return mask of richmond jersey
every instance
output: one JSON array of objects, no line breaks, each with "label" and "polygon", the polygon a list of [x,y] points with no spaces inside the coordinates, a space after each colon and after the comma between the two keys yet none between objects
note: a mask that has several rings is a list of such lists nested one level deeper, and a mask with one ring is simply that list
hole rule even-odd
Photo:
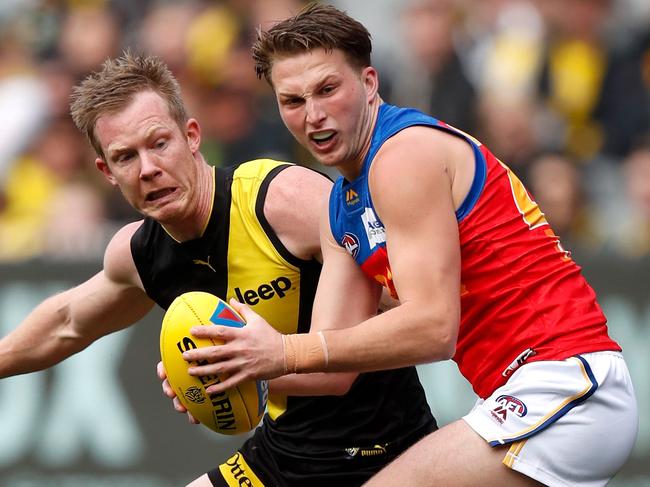
[{"label": "richmond jersey", "polygon": [[330,222],[333,236],[352,256],[366,274],[388,288],[397,299],[386,248],[385,228],[374,208],[368,185],[368,173],[374,157],[386,140],[405,128],[417,125],[445,131],[466,140],[473,148],[475,160],[475,177],[468,195],[456,212],[461,250],[461,321],[454,360],[480,397],[488,397],[522,362],[538,360],[560,360],[579,353],[621,349],[607,334],[606,320],[596,301],[595,294],[581,275],[580,269],[563,249],[539,208],[514,173],[476,140],[456,129],[418,111],[382,104],[360,176],[352,181],[337,179],[330,198]]},{"label": "richmond jersey", "polygon": [[[206,291],[225,299],[233,297],[247,304],[282,333],[303,333],[309,330],[312,304],[321,267],[317,261],[304,261],[294,256],[284,247],[264,216],[264,202],[269,185],[276,175],[292,165],[266,159],[261,159],[226,168],[216,168],[214,201],[207,227],[201,237],[187,242],[177,242],[154,220],[146,218],[131,240],[132,254],[147,295],[166,310],[176,296],[189,291]],[[344,454],[346,449],[390,443],[418,432],[418,437],[436,427],[414,367],[390,371],[361,374],[345,396],[297,397],[270,394],[267,415],[255,438],[265,443],[265,450],[282,456],[294,451],[307,456],[320,452],[336,450]]]}]

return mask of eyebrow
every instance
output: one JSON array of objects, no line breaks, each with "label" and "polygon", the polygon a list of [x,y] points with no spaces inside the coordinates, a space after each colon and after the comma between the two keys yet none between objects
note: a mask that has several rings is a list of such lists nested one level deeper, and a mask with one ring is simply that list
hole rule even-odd
[{"label": "eyebrow", "polygon": [[[336,73],[330,73],[320,80],[316,82],[314,92],[321,88],[325,85],[334,81],[338,79]],[[304,98],[304,94],[299,94],[291,92],[284,92],[278,91],[277,96],[285,98]]]},{"label": "eyebrow", "polygon": [[[108,157],[113,158],[134,149],[131,147],[120,144],[114,144],[107,147],[106,153]],[[147,140],[153,137],[157,131],[162,130],[170,130],[167,126],[161,124],[157,124],[149,128],[148,128],[145,134],[145,139]]]}]

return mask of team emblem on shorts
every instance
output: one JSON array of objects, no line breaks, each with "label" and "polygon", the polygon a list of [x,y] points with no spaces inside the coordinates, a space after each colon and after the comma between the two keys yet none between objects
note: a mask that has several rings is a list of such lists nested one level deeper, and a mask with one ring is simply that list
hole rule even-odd
[{"label": "team emblem on shorts", "polygon": [[491,412],[491,414],[495,420],[501,424],[503,424],[507,419],[508,414],[514,414],[519,417],[524,417],[527,413],[527,406],[519,399],[510,395],[501,395],[496,400],[497,405]]},{"label": "team emblem on shorts", "polygon": [[357,256],[359,251],[359,240],[357,236],[351,233],[346,232],[342,238],[341,243],[350,255],[351,255],[355,260]]}]

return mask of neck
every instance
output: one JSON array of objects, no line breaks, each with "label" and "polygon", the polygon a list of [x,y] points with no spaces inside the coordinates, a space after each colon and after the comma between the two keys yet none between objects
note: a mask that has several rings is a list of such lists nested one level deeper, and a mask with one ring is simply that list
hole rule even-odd
[{"label": "neck", "polygon": [[202,157],[200,157],[198,163],[197,175],[192,207],[186,214],[179,218],[178,224],[166,225],[162,225],[166,232],[175,240],[179,242],[184,242],[198,238],[203,235],[209,221],[211,215],[214,198],[214,168],[208,165]]}]

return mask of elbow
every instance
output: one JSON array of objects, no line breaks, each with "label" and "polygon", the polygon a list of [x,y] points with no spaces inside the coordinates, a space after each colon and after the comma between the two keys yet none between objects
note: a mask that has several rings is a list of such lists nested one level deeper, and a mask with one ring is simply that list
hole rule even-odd
[{"label": "elbow", "polygon": [[449,360],[453,358],[455,354],[456,346],[456,340],[455,336],[453,337],[449,337],[443,340],[440,340],[440,344],[438,352],[439,357],[438,360]]},{"label": "elbow", "polygon": [[428,328],[429,329],[428,340],[423,340],[422,343],[424,345],[428,343],[426,354],[426,362],[434,362],[448,360],[452,359],[455,355],[458,333],[458,320],[449,319]]}]

